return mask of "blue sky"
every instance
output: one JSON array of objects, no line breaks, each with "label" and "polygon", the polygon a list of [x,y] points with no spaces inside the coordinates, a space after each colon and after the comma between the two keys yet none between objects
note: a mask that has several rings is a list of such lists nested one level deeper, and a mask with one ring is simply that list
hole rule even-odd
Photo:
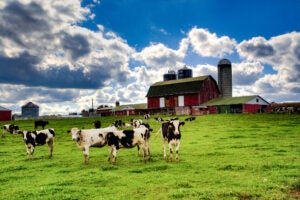
[{"label": "blue sky", "polygon": [[0,105],[13,110],[14,113],[20,113],[21,106],[31,101],[39,105],[41,109],[41,114],[65,114],[91,108],[92,98],[95,105],[113,105],[117,100],[124,104],[147,102],[145,96],[150,85],[161,80],[164,73],[171,69],[176,71],[186,65],[193,70],[194,76],[211,75],[216,79],[216,65],[221,58],[227,58],[232,61],[233,73],[233,95],[237,96],[258,94],[270,102],[300,101],[300,16],[299,11],[300,1],[294,0],[275,1],[265,0],[240,1],[236,0],[159,0],[148,1],[140,0],[79,0],[59,1],[27,0],[11,0],[0,2],[0,70],[5,73],[0,73]]}]

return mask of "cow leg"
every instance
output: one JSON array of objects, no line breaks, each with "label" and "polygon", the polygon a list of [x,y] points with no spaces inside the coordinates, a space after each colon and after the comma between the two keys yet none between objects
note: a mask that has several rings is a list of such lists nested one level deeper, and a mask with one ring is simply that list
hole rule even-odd
[{"label": "cow leg", "polygon": [[5,135],[7,132],[7,130],[3,130],[2,133],[2,137],[5,137]]},{"label": "cow leg", "polygon": [[113,150],[112,146],[109,146],[108,149],[108,156],[107,160],[110,161],[113,151]]},{"label": "cow leg", "polygon": [[170,157],[170,161],[172,161],[173,157],[173,153],[172,144],[170,140],[169,145]]},{"label": "cow leg", "polygon": [[138,157],[140,154],[140,149],[139,145],[137,146],[138,152]]},{"label": "cow leg", "polygon": [[48,144],[50,151],[49,158],[52,158],[53,152],[53,140],[52,140],[48,142]]},{"label": "cow leg", "polygon": [[30,144],[24,146],[26,146],[27,156],[28,161],[29,159],[33,159],[34,150],[34,146]]},{"label": "cow leg", "polygon": [[143,152],[143,161],[144,163],[148,154],[149,148],[146,142],[143,146],[142,144]]},{"label": "cow leg", "polygon": [[179,156],[178,153],[179,153],[180,141],[178,140],[176,144],[176,158],[175,158],[177,162],[179,160]]},{"label": "cow leg", "polygon": [[163,147],[164,159],[167,160],[166,147],[166,141],[164,139],[163,143]]},{"label": "cow leg", "polygon": [[83,151],[84,159],[85,164],[88,164],[89,160],[89,147],[83,147]]},{"label": "cow leg", "polygon": [[116,147],[113,147],[113,153],[112,151],[113,157],[112,164],[115,164],[116,163],[117,155],[117,151]]},{"label": "cow leg", "polygon": [[147,152],[150,158],[150,147],[149,138],[146,143],[147,145]]}]

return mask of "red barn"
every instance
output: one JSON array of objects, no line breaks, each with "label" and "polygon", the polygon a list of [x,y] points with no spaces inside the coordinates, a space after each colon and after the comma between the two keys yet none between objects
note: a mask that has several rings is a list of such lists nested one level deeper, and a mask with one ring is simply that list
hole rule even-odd
[{"label": "red barn", "polygon": [[12,118],[12,111],[3,107],[0,106],[0,121],[10,121]]},{"label": "red barn", "polygon": [[151,110],[163,111],[164,109],[167,111],[176,112],[176,114],[190,114],[192,106],[198,106],[210,100],[219,97],[220,93],[217,83],[212,76],[208,75],[209,76],[203,76],[164,81],[155,83],[151,85],[146,96],[147,98],[148,109]]}]

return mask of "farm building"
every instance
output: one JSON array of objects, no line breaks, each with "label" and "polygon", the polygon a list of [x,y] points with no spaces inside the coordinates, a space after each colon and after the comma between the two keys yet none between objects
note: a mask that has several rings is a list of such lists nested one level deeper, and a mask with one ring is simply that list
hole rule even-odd
[{"label": "farm building", "polygon": [[192,106],[200,105],[208,101],[219,97],[220,93],[217,83],[212,76],[208,75],[209,76],[190,77],[173,80],[169,80],[155,83],[151,85],[146,96],[148,108],[151,113],[162,112],[167,112],[177,114],[190,114]]},{"label": "farm building", "polygon": [[8,109],[1,106],[0,107],[0,121],[10,121],[12,118],[12,111]]},{"label": "farm building", "polygon": [[227,97],[217,98],[210,101],[206,102],[201,105],[203,110],[205,110],[210,113],[254,113],[270,111],[271,107],[269,103],[261,97],[257,95],[253,95],[251,96],[231,97]]},{"label": "farm building", "polygon": [[28,103],[22,106],[21,109],[21,113],[22,117],[26,118],[39,117],[39,106],[38,106],[35,104],[31,102],[28,102]]},{"label": "farm building", "polygon": [[115,107],[99,107],[97,108],[96,113],[97,115],[106,116],[112,116],[110,115],[121,116],[138,115],[142,115],[146,113],[147,113],[147,105],[146,103],[134,104],[121,105],[118,103],[117,102]]}]

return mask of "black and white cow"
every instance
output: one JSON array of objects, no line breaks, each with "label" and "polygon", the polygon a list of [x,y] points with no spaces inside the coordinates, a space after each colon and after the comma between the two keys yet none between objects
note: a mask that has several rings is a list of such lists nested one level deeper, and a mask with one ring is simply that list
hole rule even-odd
[{"label": "black and white cow", "polygon": [[40,125],[42,128],[43,130],[47,124],[48,126],[49,122],[48,121],[40,120],[35,120],[34,123],[34,129],[37,129]]},{"label": "black and white cow", "polygon": [[134,128],[139,128],[142,123],[143,125],[143,121],[140,119],[131,119],[131,123]]},{"label": "black and white cow", "polygon": [[163,122],[165,120],[161,117],[155,117],[154,119],[159,122]]},{"label": "black and white cow", "polygon": [[196,117],[189,117],[184,120],[186,121],[192,121],[196,120]]},{"label": "black and white cow", "polygon": [[113,124],[115,127],[120,128],[126,124],[121,120],[115,120],[115,122]]},{"label": "black and white cow", "polygon": [[23,135],[23,139],[25,143],[27,154],[27,158],[33,158],[34,151],[36,146],[38,146],[43,145],[47,143],[49,147],[50,151],[49,157],[51,158],[53,154],[55,132],[53,128],[48,128],[50,129],[46,129],[38,131],[18,131],[20,132],[18,133]]},{"label": "black and white cow", "polygon": [[5,137],[5,134],[8,132],[12,134],[18,133],[16,132],[20,129],[19,128],[17,125],[13,124],[6,124],[2,126],[4,127],[3,128],[2,137]]},{"label": "black and white cow", "polygon": [[116,162],[117,155],[117,151],[121,148],[132,148],[136,146],[140,146],[138,147],[143,150],[143,163],[148,155],[149,157],[150,155],[149,143],[150,133],[151,129],[143,125],[138,128],[136,128],[132,130],[120,130],[109,132],[107,135],[107,142],[109,150],[109,154],[108,158],[109,162],[112,156],[112,163]]},{"label": "black and white cow", "polygon": [[150,119],[150,114],[144,114],[144,120],[148,121],[146,120]]},{"label": "black and white cow", "polygon": [[162,123],[161,132],[162,134],[164,159],[167,160],[166,146],[166,142],[168,143],[170,154],[170,159],[172,162],[173,156],[173,147],[175,147],[176,156],[175,159],[177,160],[179,159],[178,155],[180,144],[181,134],[180,127],[184,125],[185,123],[186,122],[181,122],[177,119],[173,120],[170,120]]},{"label": "black and white cow", "polygon": [[76,142],[77,146],[83,151],[84,158],[84,162],[87,163],[89,162],[89,151],[90,147],[102,147],[106,145],[107,143],[106,136],[108,132],[116,131],[118,129],[114,126],[109,126],[111,127],[96,129],[80,129],[75,127],[68,131],[71,135],[72,136],[72,140]]}]

